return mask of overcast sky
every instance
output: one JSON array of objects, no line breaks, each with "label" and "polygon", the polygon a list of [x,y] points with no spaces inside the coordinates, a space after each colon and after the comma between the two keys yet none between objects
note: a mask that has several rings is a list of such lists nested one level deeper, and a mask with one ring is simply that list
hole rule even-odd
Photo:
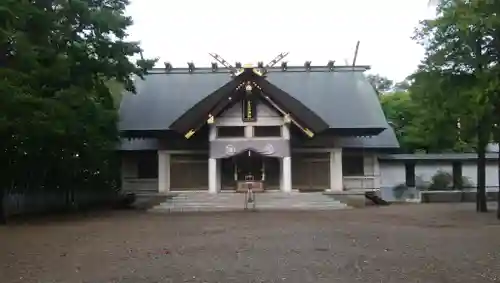
[{"label": "overcast sky", "polygon": [[278,54],[285,51],[291,52],[286,59],[289,65],[302,65],[307,60],[311,60],[313,65],[326,65],[329,60],[336,60],[338,64],[345,64],[345,59],[352,62],[357,39],[361,41],[357,63],[372,66],[372,73],[378,73],[397,81],[402,80],[415,69],[423,55],[423,49],[410,39],[414,29],[420,20],[434,16],[434,10],[427,5],[428,0],[311,0],[305,1],[283,0],[258,0],[246,1],[224,0],[133,0],[127,12],[134,19],[134,24],[129,31],[131,39],[141,41],[145,57],[160,57],[160,62],[169,61],[175,66],[187,67],[187,61],[193,61],[196,66],[209,66],[213,60],[207,52],[215,52],[230,62],[253,63],[260,61],[267,63]]}]

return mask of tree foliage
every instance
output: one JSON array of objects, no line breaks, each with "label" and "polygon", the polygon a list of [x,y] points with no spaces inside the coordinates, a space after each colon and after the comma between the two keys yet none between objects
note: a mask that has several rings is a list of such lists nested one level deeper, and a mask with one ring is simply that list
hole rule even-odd
[{"label": "tree foliage", "polygon": [[437,5],[437,15],[435,19],[423,21],[416,34],[415,38],[425,47],[426,53],[425,59],[419,70],[414,76],[414,86],[411,90],[416,99],[422,101],[422,105],[426,105],[429,115],[423,118],[426,123],[434,123],[439,126],[444,135],[448,135],[460,140],[476,140],[475,147],[478,153],[478,211],[486,211],[485,186],[485,147],[491,139],[492,134],[496,127],[495,107],[498,103],[500,86],[498,78],[498,66],[500,47],[500,19],[498,15],[500,11],[500,2],[485,0],[441,0]]},{"label": "tree foliage", "polygon": [[401,148],[404,152],[412,152],[420,146],[414,143],[411,132],[416,111],[414,108],[414,104],[411,100],[410,92],[404,91],[397,91],[399,92],[388,93],[380,96],[380,100],[382,108],[390,125],[391,125],[394,130],[400,144]]},{"label": "tree foliage", "polygon": [[386,77],[382,76],[378,74],[371,74],[367,75],[367,78],[370,83],[375,89],[379,94],[382,93],[392,90],[393,86],[394,86],[394,82]]},{"label": "tree foliage", "polygon": [[447,93],[437,78],[438,74],[419,73],[414,75],[418,78],[415,83],[405,91],[396,91],[387,93],[380,96],[380,101],[386,117],[393,128],[400,143],[401,150],[408,153],[421,152],[431,153],[450,152],[473,152],[475,147],[475,139],[471,134],[465,135],[465,131],[460,131],[460,120],[458,115],[451,111],[446,110],[442,112],[438,99],[446,100]]},{"label": "tree foliage", "polygon": [[0,3],[0,147],[0,162],[5,165],[0,177],[0,187],[7,190],[33,190],[48,189],[61,190],[112,187],[116,171],[112,156],[118,140],[117,113],[113,97],[108,85],[111,80],[134,93],[133,76],[141,77],[145,70],[153,66],[155,60],[140,60],[134,64],[128,59],[141,51],[138,43],[126,40],[126,30],[132,23],[131,18],[123,15],[129,0],[32,0],[28,1],[6,0]]}]

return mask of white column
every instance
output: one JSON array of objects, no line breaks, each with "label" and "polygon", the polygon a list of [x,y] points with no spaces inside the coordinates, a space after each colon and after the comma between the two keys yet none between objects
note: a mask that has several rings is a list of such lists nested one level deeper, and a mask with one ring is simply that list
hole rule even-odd
[{"label": "white column", "polygon": [[162,150],[158,150],[158,189],[159,193],[165,193],[170,191],[170,154],[166,151]]},{"label": "white column", "polygon": [[342,160],[342,148],[334,148],[330,153],[330,191],[343,191],[343,183]]},{"label": "white column", "polygon": [[253,136],[253,126],[245,126],[244,130],[245,138],[252,138]]},{"label": "white column", "polygon": [[219,161],[217,159],[213,158],[209,158],[209,168],[208,172],[209,176],[208,175],[209,187],[209,193],[211,193],[215,194],[219,192],[220,186],[220,182],[218,166]]},{"label": "white column", "polygon": [[283,157],[281,163],[281,178],[280,183],[281,191],[284,192],[288,193],[292,191],[292,177],[291,162],[291,158],[292,157],[288,156],[287,157]]},{"label": "white column", "polygon": [[221,190],[221,169],[222,159],[218,159],[217,161],[216,159],[216,188],[217,192],[220,192]]},{"label": "white column", "polygon": [[283,184],[283,158],[280,158],[279,161],[280,170],[279,181],[279,187],[282,192],[284,187]]},{"label": "white column", "polygon": [[209,130],[209,141],[213,141],[214,140],[217,138],[217,127],[214,125],[210,125]]},{"label": "white column", "polygon": [[285,125],[282,125],[282,133],[283,139],[288,140],[290,140],[290,130],[287,124],[283,124]]}]

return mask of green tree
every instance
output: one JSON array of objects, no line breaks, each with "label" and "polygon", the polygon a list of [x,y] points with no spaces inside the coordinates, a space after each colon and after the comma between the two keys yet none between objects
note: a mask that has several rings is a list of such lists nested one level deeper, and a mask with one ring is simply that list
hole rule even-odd
[{"label": "green tree", "polygon": [[402,80],[404,81],[399,82],[394,85],[394,90],[397,91],[406,91],[411,87],[411,83],[407,80]]},{"label": "green tree", "polygon": [[431,99],[435,101],[438,97],[444,99],[447,95],[439,85],[429,85],[437,82],[436,75],[425,77],[420,73],[416,84],[411,87],[411,91],[402,91],[390,92],[380,96],[380,101],[386,117],[393,128],[400,143],[401,150],[408,153],[419,152],[435,153],[438,152],[471,152],[474,148],[474,140],[467,139],[461,136],[459,127],[458,118],[445,112],[437,112],[442,110],[434,104],[428,104]]},{"label": "green tree", "polygon": [[[426,57],[415,79],[416,84],[419,79],[425,81],[424,85],[434,80],[434,85],[441,87],[441,91],[433,91],[423,86],[421,92],[426,105],[434,110],[428,119],[441,121],[447,125],[446,129],[454,128],[453,124],[460,122],[460,127],[457,131],[459,136],[464,136],[470,139],[470,133],[474,133],[477,140],[476,147],[478,155],[478,179],[477,210],[482,212],[487,211],[485,193],[485,147],[490,140],[494,124],[492,101],[496,101],[496,92],[499,88],[495,80],[490,79],[494,77],[493,69],[498,63],[497,33],[500,28],[500,19],[497,15],[500,11],[500,5],[499,1],[477,0],[441,0],[437,5],[437,19],[423,21],[416,35],[416,39],[423,44],[426,50]],[[427,95],[433,93],[440,93],[445,95]]]},{"label": "green tree", "polygon": [[378,74],[371,74],[367,75],[367,78],[370,83],[375,89],[379,94],[382,93],[392,90],[393,86],[394,86],[394,82],[386,77],[384,77]]},{"label": "green tree", "polygon": [[460,118],[460,112],[456,108],[462,108],[462,106],[453,104],[461,101],[456,98],[457,94],[456,90],[458,85],[450,82],[447,77],[439,72],[430,72],[423,70],[412,75],[414,82],[410,89],[411,97],[415,111],[413,119],[408,130],[412,136],[415,146],[420,150],[427,152],[470,152],[474,151],[476,141],[474,135],[470,135],[471,128],[462,122]]},{"label": "green tree", "polygon": [[412,152],[419,146],[412,143],[412,138],[408,132],[415,117],[415,111],[414,104],[410,97],[410,93],[405,91],[398,91],[400,92],[388,93],[380,96],[381,105],[388,121],[393,128],[400,143],[401,149],[405,152]]},{"label": "green tree", "polygon": [[134,92],[133,76],[142,76],[146,70],[154,65],[155,60],[140,60],[133,64],[129,59],[141,51],[138,43],[126,41],[126,30],[133,22],[124,12],[129,0],[90,1],[86,0],[33,0],[29,1],[7,0],[0,2],[0,93],[0,162],[5,165],[0,174],[0,188],[3,192],[10,191],[22,192],[31,191],[59,191],[67,194],[68,204],[74,202],[75,190],[109,189],[116,186],[117,167],[113,155],[118,140],[116,103],[108,86],[110,81],[122,85],[128,90]]}]

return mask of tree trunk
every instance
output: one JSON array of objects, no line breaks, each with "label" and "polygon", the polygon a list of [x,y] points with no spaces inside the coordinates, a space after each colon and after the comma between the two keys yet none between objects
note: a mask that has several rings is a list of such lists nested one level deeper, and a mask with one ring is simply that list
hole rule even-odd
[{"label": "tree trunk", "polygon": [[6,220],[4,208],[4,197],[5,193],[3,188],[2,190],[0,187],[0,225],[6,224]]},{"label": "tree trunk", "polygon": [[497,165],[498,167],[498,182],[497,203],[497,219],[500,219],[500,141],[499,144],[499,148]]},{"label": "tree trunk", "polygon": [[478,156],[477,167],[477,183],[476,204],[476,208],[478,212],[487,212],[486,191],[486,147],[488,143],[488,135],[485,135],[485,130],[484,125],[481,121],[478,126],[478,143],[477,152]]},{"label": "tree trunk", "polygon": [[[500,219],[500,127],[499,122],[498,120],[493,124],[496,125],[496,126],[494,130],[496,135],[495,141],[499,147],[497,161],[498,186],[497,189],[498,189],[497,194],[497,219]],[[500,118],[500,102],[497,102],[493,105],[495,105],[494,111],[494,115],[495,119],[498,119],[499,116]],[[500,98],[500,93],[496,91],[495,96],[496,98]]]}]

